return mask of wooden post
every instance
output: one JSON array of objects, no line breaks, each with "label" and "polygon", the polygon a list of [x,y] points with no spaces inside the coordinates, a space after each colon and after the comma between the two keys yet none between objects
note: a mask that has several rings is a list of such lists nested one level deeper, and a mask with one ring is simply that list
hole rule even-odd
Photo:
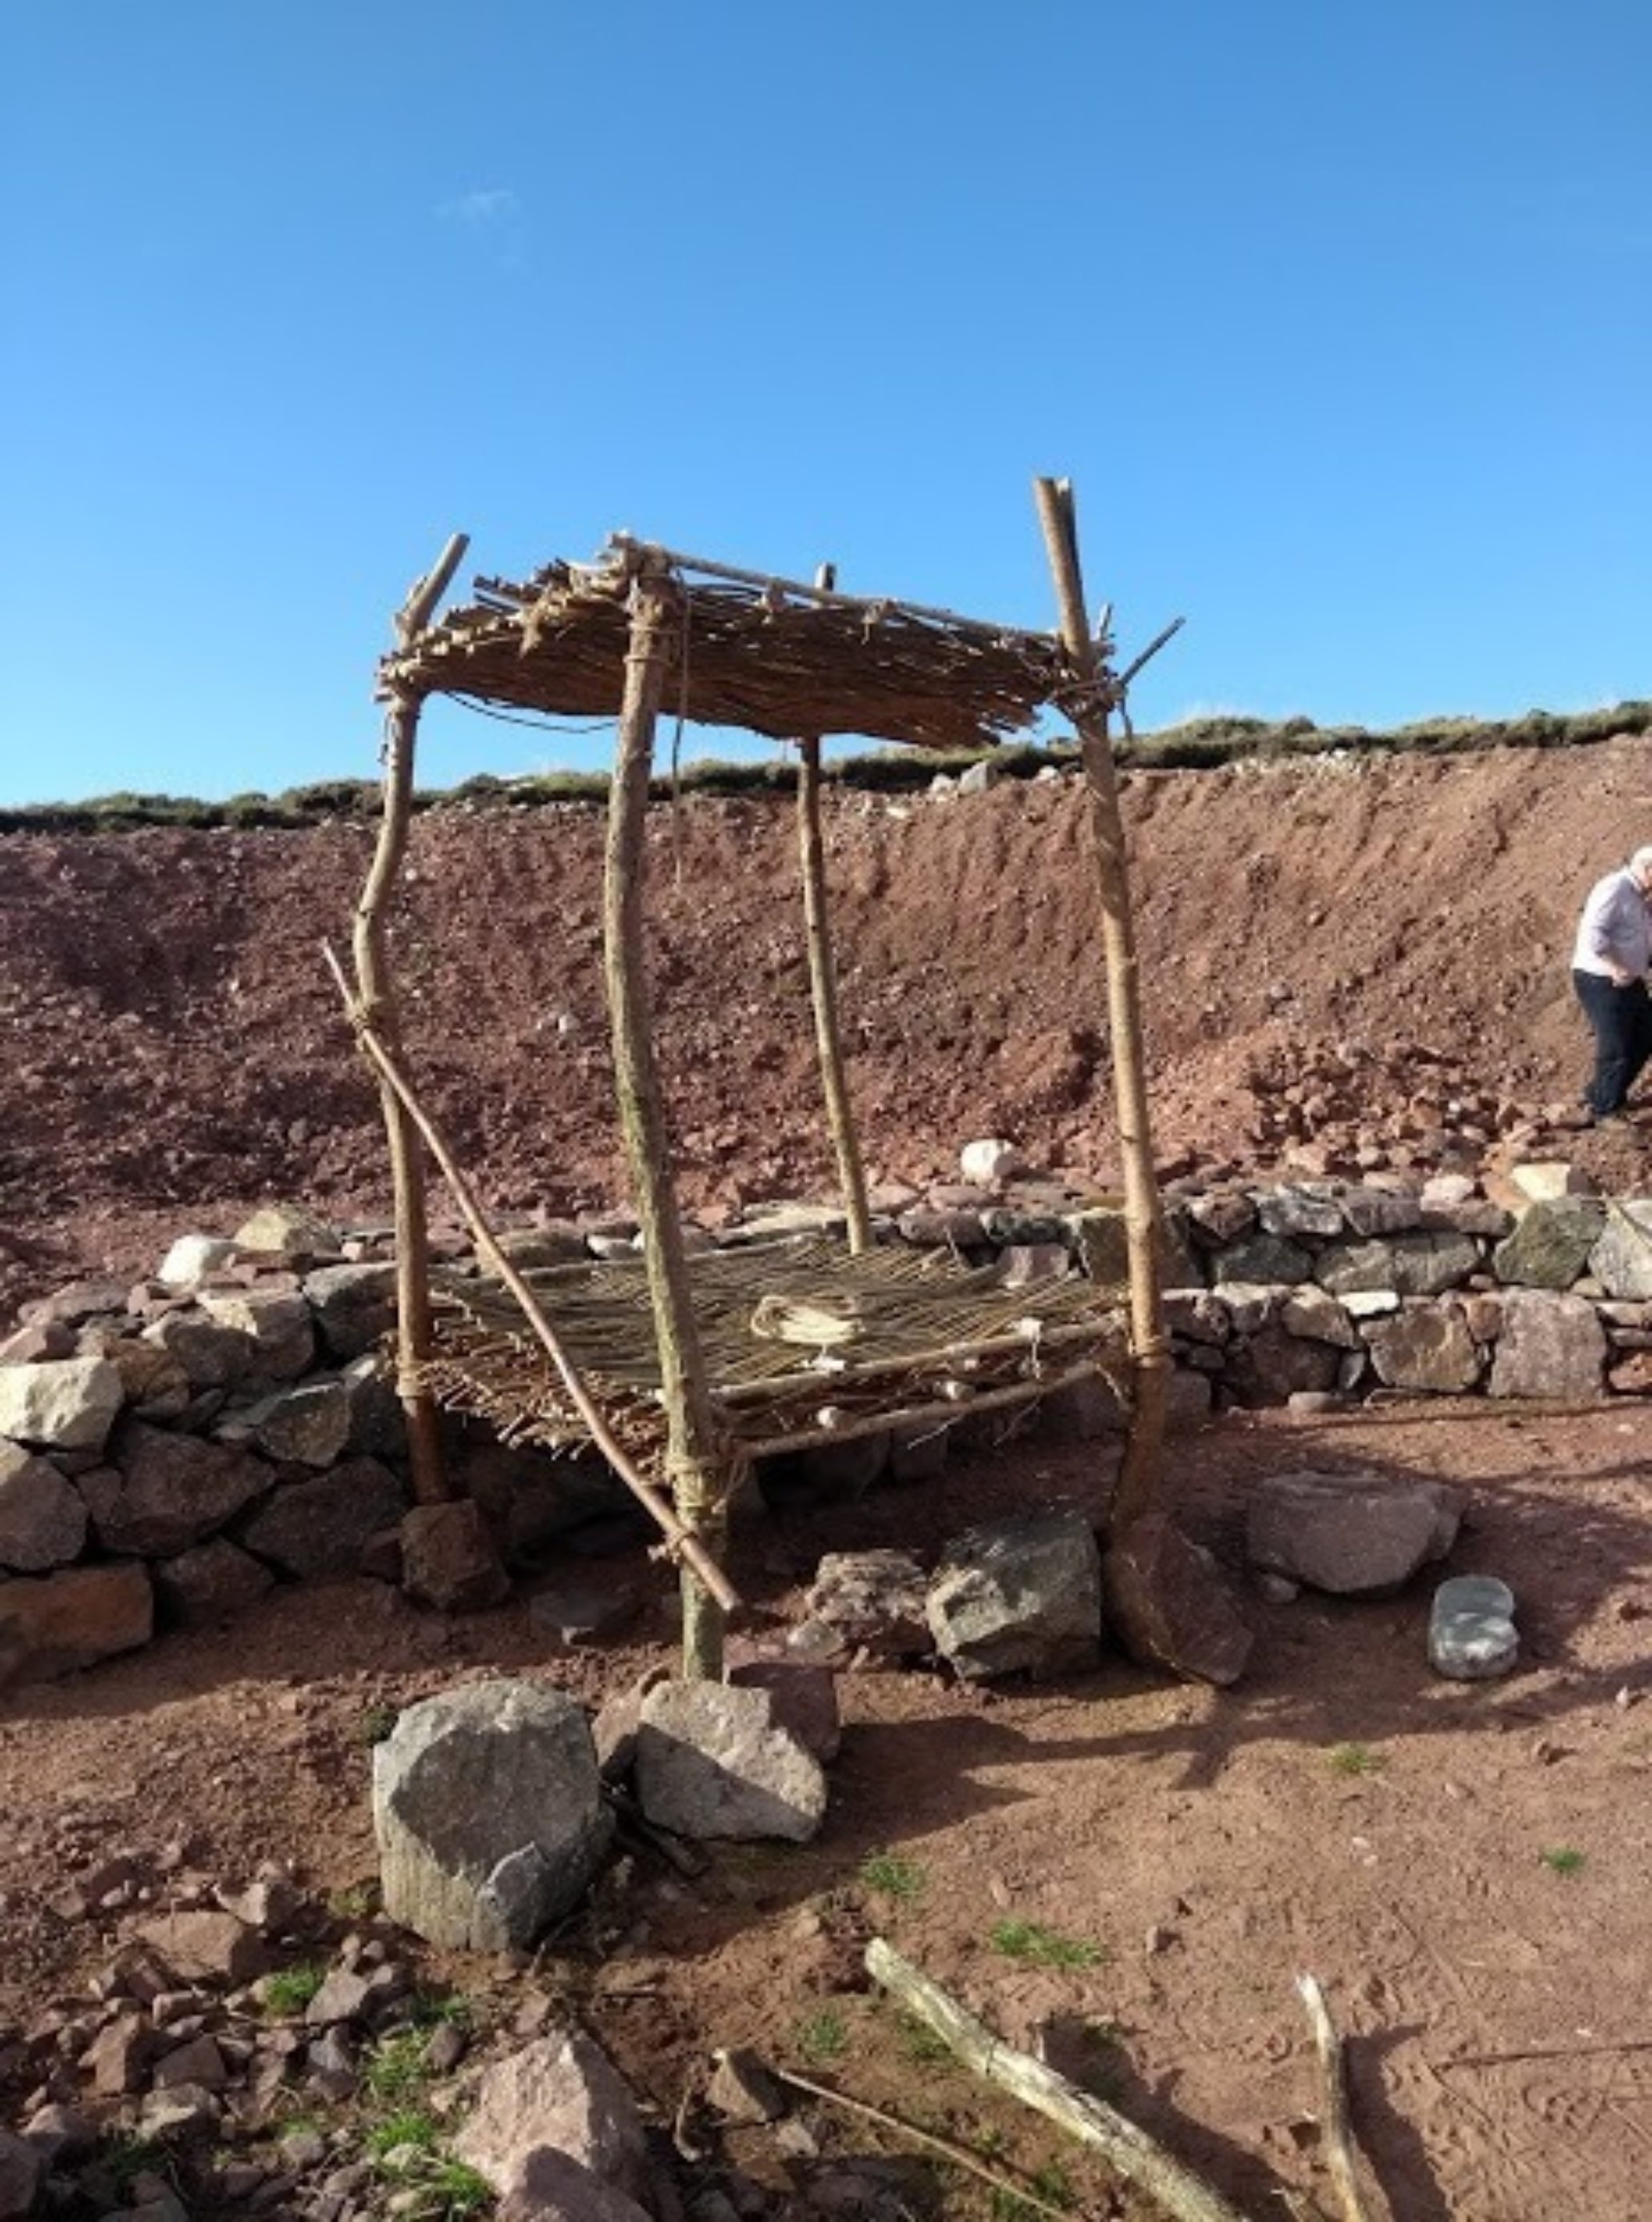
[{"label": "wooden post", "polygon": [[[418,1384],[418,1367],[430,1353],[432,1340],[424,1160],[418,1129],[393,1089],[381,1079],[380,1091],[391,1164],[394,1213],[398,1323],[398,1393],[405,1412],[414,1497],[418,1503],[438,1501],[449,1494],[441,1452],[438,1414],[434,1398]],[[411,814],[413,768],[420,705],[418,697],[397,689],[390,694],[385,726],[381,820],[374,854],[355,915],[353,949],[360,1007],[394,1055],[400,1048],[399,1014],[388,954],[385,920],[405,852]],[[465,553],[468,537],[455,534],[430,572],[415,584],[395,621],[399,643],[407,647],[427,624]]]},{"label": "wooden post", "polygon": [[1080,738],[1100,891],[1115,1107],[1125,1190],[1134,1390],[1129,1434],[1113,1509],[1112,1528],[1118,1535],[1152,1507],[1160,1484],[1171,1359],[1161,1299],[1162,1208],[1153,1158],[1138,975],[1122,823],[1109,731],[1106,674],[1090,632],[1085,613],[1071,482],[1040,478],[1035,483],[1037,502],[1058,597],[1063,639],[1079,685],[1072,720]]},{"label": "wooden post", "polygon": [[[726,1516],[726,1482],[695,1320],[656,1058],[645,938],[646,811],[655,729],[668,656],[681,625],[681,591],[665,575],[644,571],[634,581],[630,643],[609,810],[605,867],[605,967],[619,1112],[646,1258],[668,1426],[667,1472],[683,1522],[719,1560]],[[685,1561],[682,1570],[684,1677],[720,1680],[723,1671],[724,1610]]]},{"label": "wooden post", "polygon": [[[871,1230],[864,1171],[849,1090],[839,1015],[834,955],[826,878],[821,808],[821,742],[819,735],[799,738],[798,820],[808,964],[816,1039],[827,1118],[837,1158],[851,1254],[860,1254],[870,1247]],[[817,572],[815,585],[823,591],[835,588],[835,567],[824,563]]]}]

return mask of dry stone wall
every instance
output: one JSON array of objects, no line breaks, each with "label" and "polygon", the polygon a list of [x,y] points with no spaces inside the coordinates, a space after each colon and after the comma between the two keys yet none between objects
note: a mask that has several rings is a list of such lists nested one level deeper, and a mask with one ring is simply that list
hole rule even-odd
[{"label": "dry stone wall", "polygon": [[[481,1430],[455,1424],[449,1442],[461,1503],[409,1510],[399,1415],[381,1351],[393,1323],[394,1276],[386,1230],[343,1235],[290,1209],[273,1208],[229,1238],[183,1237],[151,1281],[78,1283],[29,1306],[0,1353],[0,1685],[66,1672],[148,1641],[159,1626],[222,1621],[281,1581],[374,1572],[438,1605],[493,1603],[512,1573],[540,1570],[565,1554],[625,1548],[647,1534],[636,1506],[599,1459],[506,1451]],[[1577,1179],[1562,1167],[1521,1167],[1507,1183],[1444,1175],[1423,1186],[1316,1183],[1184,1195],[1166,1212],[1165,1301],[1176,1360],[1173,1411],[1190,1419],[1227,1407],[1429,1395],[1573,1401],[1652,1394],[1652,1201],[1573,1194]],[[885,1201],[884,1240],[947,1246],[969,1261],[996,1259],[1011,1284],[1074,1271],[1121,1287],[1127,1255],[1121,1213],[1014,1183],[994,1191],[960,1185]],[[946,1447],[931,1430],[919,1455],[896,1436],[805,1455],[758,1478],[777,1497],[857,1495],[879,1480],[932,1478]],[[506,1239],[524,1265],[631,1253],[635,1224],[618,1215],[588,1225],[518,1229]],[[1048,1400],[1042,1424],[1088,1435],[1123,1423],[1114,1394],[1100,1383]],[[832,1224],[830,1210],[774,1206],[699,1242],[767,1240]],[[992,1433],[963,1407],[952,1445],[978,1447]]]}]

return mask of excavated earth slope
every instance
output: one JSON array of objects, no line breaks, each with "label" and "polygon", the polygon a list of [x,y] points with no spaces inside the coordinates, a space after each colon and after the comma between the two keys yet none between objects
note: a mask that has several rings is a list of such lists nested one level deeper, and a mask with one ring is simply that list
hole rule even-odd
[{"label": "excavated earth slope", "polygon": [[[1203,1177],[1297,1160],[1309,1170],[1429,1163],[1526,1143],[1536,1112],[1576,1100],[1585,1041],[1566,975],[1573,920],[1592,879],[1652,834],[1652,738],[1628,738],[1573,751],[1506,750],[1467,758],[1342,757],[1127,776],[1125,787],[1160,1165]],[[222,1227],[267,1195],[302,1197],[342,1215],[381,1214],[388,1198],[379,1114],[321,957],[323,937],[346,948],[373,829],[343,822],[303,833],[173,831],[0,839],[0,1306],[86,1268],[140,1269],[180,1226]],[[852,1083],[875,1176],[914,1182],[952,1175],[963,1139],[1003,1133],[1041,1164],[1106,1180],[1114,1171],[1104,987],[1084,794],[1070,779],[910,800],[845,792],[829,801],[828,843]],[[434,813],[418,820],[394,937],[413,1060],[431,1105],[490,1202],[511,1212],[562,1212],[623,1202],[600,982],[602,814],[576,807]],[[704,1208],[827,1188],[830,1165],[815,1078],[791,811],[775,801],[690,801],[654,813],[650,848],[658,1030],[688,1199]],[[1567,1147],[1619,1191],[1645,1185],[1646,1136],[1634,1127],[1567,1139]]]}]

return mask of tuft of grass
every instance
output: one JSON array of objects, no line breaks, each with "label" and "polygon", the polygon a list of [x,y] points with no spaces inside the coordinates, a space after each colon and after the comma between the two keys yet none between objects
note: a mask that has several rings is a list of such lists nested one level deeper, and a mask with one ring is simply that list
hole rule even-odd
[{"label": "tuft of grass", "polygon": [[920,2064],[934,2064],[952,2058],[951,2049],[942,2038],[915,2014],[903,2010],[899,2014],[896,2024],[901,2047],[909,2060]]},{"label": "tuft of grass", "polygon": [[422,2210],[430,2222],[469,2222],[469,2219],[493,2212],[494,2194],[487,2181],[467,2164],[449,2157],[439,2162],[425,2183],[430,2204]]},{"label": "tuft of grass", "polygon": [[398,1709],[388,1705],[374,1705],[364,1710],[356,1724],[356,1736],[362,1744],[372,1747],[386,1741],[393,1731],[399,1716]]},{"label": "tuft of grass", "polygon": [[[1064,2168],[1053,2162],[1037,2169],[1027,2180],[1029,2187],[1046,2206],[1052,2206],[1065,2211],[1076,2208],[1078,2196]],[[996,2222],[1042,2222],[1042,2209],[1006,2190],[994,2190],[990,2195],[990,2212]]]},{"label": "tuft of grass", "polygon": [[1582,1850],[1569,1846],[1560,1846],[1544,1849],[1540,1855],[1542,1863],[1557,1875],[1568,1876],[1578,1874],[1586,1863],[1586,1855]]},{"label": "tuft of grass", "polygon": [[264,1979],[261,1987],[261,2002],[265,2011],[281,2018],[301,2014],[323,1987],[326,1976],[325,1968],[315,1963],[307,1963],[273,1972]]},{"label": "tuft of grass", "polygon": [[848,2031],[842,2015],[832,2007],[822,2007],[799,2023],[794,2036],[801,2056],[815,2064],[825,2064],[841,2059],[848,2047]]},{"label": "tuft of grass", "polygon": [[909,1901],[920,1897],[927,1886],[927,1878],[922,1864],[901,1855],[882,1851],[868,1856],[860,1868],[860,1881],[868,1889],[895,1900]]},{"label": "tuft of grass", "polygon": [[1329,1752],[1329,1761],[1333,1770],[1346,1776],[1356,1778],[1379,1773],[1388,1765],[1385,1755],[1360,1742],[1339,1743]]},{"label": "tuft of grass", "polygon": [[1010,1918],[997,1924],[989,1934],[993,1949],[1005,1956],[1027,1964],[1055,1968],[1077,1969],[1101,1964],[1106,1956],[1101,1947],[1089,1941],[1067,1937],[1035,1922]]},{"label": "tuft of grass", "polygon": [[388,2156],[426,2154],[435,2151],[441,2143],[441,2131],[434,2117],[421,2110],[401,2108],[386,2114],[370,2127],[365,2141],[367,2150],[376,2162],[383,2162]]},{"label": "tuft of grass", "polygon": [[411,2112],[431,2080],[431,2071],[425,2056],[427,2041],[424,2031],[410,2028],[384,2037],[374,2045],[364,2065],[362,2080],[365,2089],[374,2101],[394,2112]]},{"label": "tuft of grass", "polygon": [[343,1887],[333,1893],[329,1900],[330,1910],[339,1918],[350,1921],[363,1920],[370,1918],[380,1910],[380,1893],[377,1883],[369,1880]]}]

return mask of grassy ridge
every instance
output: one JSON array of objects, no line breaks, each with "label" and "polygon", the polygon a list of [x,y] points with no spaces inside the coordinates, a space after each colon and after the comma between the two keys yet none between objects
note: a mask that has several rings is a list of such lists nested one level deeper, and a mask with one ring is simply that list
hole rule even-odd
[{"label": "grassy ridge", "polygon": [[[1573,748],[1652,729],[1652,701],[1636,700],[1565,717],[1536,710],[1504,722],[1443,717],[1379,732],[1355,726],[1321,728],[1304,717],[1278,722],[1237,715],[1200,719],[1164,731],[1121,738],[1115,747],[1121,765],[1149,769],[1204,769],[1241,761],[1330,755],[1464,754],[1508,747]],[[217,802],[125,791],[88,800],[0,809],[0,832],[95,832],[162,826],[298,829],[342,819],[364,820],[377,816],[380,790],[376,781],[334,780],[269,794],[248,792]],[[606,773],[554,770],[533,776],[505,778],[481,773],[449,789],[422,791],[414,808],[527,809],[554,804],[603,802],[608,791]],[[826,776],[841,788],[893,793],[922,790],[939,771],[957,775],[978,756],[889,749],[830,763]],[[795,790],[795,763],[777,758],[748,762],[707,760],[685,766],[675,789],[686,795],[785,794]],[[1077,753],[1071,744],[1008,745],[989,751],[1003,776],[1028,779],[1046,766],[1071,767]],[[671,780],[654,781],[656,796],[663,800],[675,792]]]}]

